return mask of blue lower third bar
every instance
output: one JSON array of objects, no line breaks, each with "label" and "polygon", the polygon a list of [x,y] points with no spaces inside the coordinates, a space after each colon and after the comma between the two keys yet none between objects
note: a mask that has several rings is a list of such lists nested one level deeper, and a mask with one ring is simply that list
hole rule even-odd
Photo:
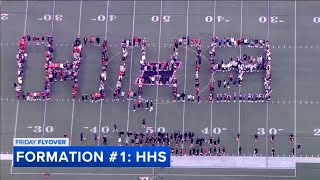
[{"label": "blue lower third bar", "polygon": [[57,147],[49,146],[51,147],[14,147],[13,162],[14,167],[170,167],[170,146],[152,147],[133,147],[113,146],[109,147],[103,146],[79,146]]}]

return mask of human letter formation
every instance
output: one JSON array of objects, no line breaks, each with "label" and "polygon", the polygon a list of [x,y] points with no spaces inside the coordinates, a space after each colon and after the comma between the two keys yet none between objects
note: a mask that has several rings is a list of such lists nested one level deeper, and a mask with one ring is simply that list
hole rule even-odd
[{"label": "human letter formation", "polygon": [[[213,37],[209,53],[211,62],[210,67],[212,77],[209,84],[210,93],[208,100],[213,103],[214,99],[218,102],[242,101],[255,102],[262,102],[271,100],[271,85],[270,87],[271,75],[271,58],[270,45],[268,41],[260,39],[250,39],[246,38],[236,39],[233,37],[220,39],[217,37]],[[164,85],[172,87],[173,101],[185,101],[185,92],[178,92],[177,87],[178,81],[176,75],[177,70],[181,65],[181,61],[178,61],[178,50],[184,45],[186,49],[190,45],[196,49],[195,78],[195,94],[189,93],[187,97],[188,101],[196,101],[201,102],[200,91],[199,75],[202,58],[202,39],[192,38],[185,36],[180,39],[174,39],[174,44],[173,53],[169,60],[165,61],[146,61],[146,54],[147,42],[145,38],[136,37],[132,40],[128,39],[123,40],[121,44],[122,50],[122,62],[120,66],[116,88],[113,95],[114,99],[119,99],[120,95],[125,97],[125,91],[121,89],[122,83],[126,73],[126,61],[128,57],[128,48],[141,47],[140,72],[140,76],[134,81],[138,88],[137,92],[129,88],[127,92],[127,98],[131,99],[137,96],[140,100],[142,97],[142,90],[143,86]],[[50,100],[51,94],[50,87],[53,82],[70,80],[74,81],[72,92],[72,99],[75,100],[79,85],[79,74],[82,57],[81,52],[82,46],[80,38],[76,39],[73,45],[73,62],[68,62],[62,63],[58,62],[54,63],[53,58],[54,51],[53,44],[53,37],[49,36],[46,37],[46,43],[44,37],[42,37],[42,44],[46,46],[45,57],[46,57],[45,68],[46,73],[44,91],[42,92],[23,92],[24,70],[27,59],[27,45],[31,38],[30,36],[25,36],[19,41],[20,50],[16,57],[18,66],[18,81],[14,83],[14,87],[17,98],[27,101],[46,100]],[[265,72],[264,81],[264,93],[250,93],[246,94],[238,93],[215,94],[216,83],[215,74],[218,72],[225,72],[230,73],[228,80],[217,80],[217,88],[230,88],[231,84],[241,86],[244,73]],[[245,54],[241,57],[235,59],[231,57],[229,63],[222,59],[220,63],[216,61],[216,49],[222,47],[253,48],[263,48],[265,55],[261,55],[257,57],[249,56]],[[91,93],[91,101],[96,102],[104,99],[105,95],[105,87],[107,76],[106,72],[108,63],[107,46],[107,41],[104,39],[102,47],[102,58],[101,56],[102,71],[100,75],[100,83],[98,92]],[[40,46],[40,38],[33,38],[34,46]],[[87,93],[82,94],[82,101],[88,100]],[[236,79],[231,71],[235,71],[239,74]],[[97,46],[100,47],[100,40],[97,36]],[[93,38],[90,38],[90,44],[93,44]],[[83,38],[86,45],[87,38]]]},{"label": "human letter formation", "polygon": [[[217,102],[229,102],[233,99],[235,101],[237,100],[247,102],[260,102],[269,101],[271,98],[271,92],[272,92],[270,83],[271,79],[271,56],[270,45],[268,41],[260,39],[250,39],[246,38],[236,39],[234,37],[228,38],[219,39],[218,37],[214,37],[212,41],[210,53],[211,65],[211,71],[213,78],[209,85],[210,90],[209,101],[212,102],[215,96]],[[230,85],[234,84],[238,84],[240,87],[242,82],[244,73],[251,73],[256,72],[265,71],[265,75],[263,79],[264,83],[264,93],[252,93],[244,94],[238,93],[230,94],[214,94],[215,83],[214,76],[217,72],[231,72],[232,70],[238,72],[238,76],[235,80],[232,73],[230,73],[229,79],[223,81],[223,88],[230,88]],[[229,62],[225,62],[224,60],[221,60],[221,63],[217,63],[215,58],[216,54],[216,48],[220,47],[228,47],[251,48],[264,48],[265,58],[262,54],[258,57],[249,56],[245,54],[241,57],[237,57],[237,60],[231,57]],[[222,87],[222,81],[218,79],[218,88]]]}]

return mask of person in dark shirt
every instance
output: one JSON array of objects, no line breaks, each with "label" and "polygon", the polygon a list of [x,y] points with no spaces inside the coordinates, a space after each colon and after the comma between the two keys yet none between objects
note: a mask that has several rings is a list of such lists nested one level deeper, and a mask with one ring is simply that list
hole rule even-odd
[{"label": "person in dark shirt", "polygon": [[96,37],[96,40],[97,46],[100,46],[100,39],[97,35]]},{"label": "person in dark shirt", "polygon": [[86,46],[88,39],[85,35],[84,39],[84,43]]},{"label": "person in dark shirt", "polygon": [[105,134],[103,137],[103,144],[106,145],[107,145],[107,138]]}]

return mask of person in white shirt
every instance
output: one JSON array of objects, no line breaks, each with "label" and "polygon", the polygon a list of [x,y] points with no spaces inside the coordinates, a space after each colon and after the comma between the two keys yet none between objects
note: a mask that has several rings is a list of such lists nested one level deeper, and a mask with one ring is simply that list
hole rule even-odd
[{"label": "person in white shirt", "polygon": [[121,141],[122,140],[120,135],[118,138],[118,146],[122,146]]}]

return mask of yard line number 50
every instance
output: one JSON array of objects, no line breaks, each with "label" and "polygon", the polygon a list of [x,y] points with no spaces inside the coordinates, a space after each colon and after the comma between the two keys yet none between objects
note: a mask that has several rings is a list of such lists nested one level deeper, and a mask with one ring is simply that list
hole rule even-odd
[{"label": "yard line number 50", "polygon": [[[154,131],[153,127],[146,127],[146,133],[149,134],[150,132],[150,134],[154,132]],[[157,130],[157,132],[165,133],[166,132],[164,127],[159,127]]]},{"label": "yard line number 50", "polygon": [[[167,15],[163,15],[165,16],[162,16],[162,22],[170,22],[170,19],[171,17]],[[159,21],[161,18],[161,16],[152,16],[151,19],[152,22],[159,22]]]}]

